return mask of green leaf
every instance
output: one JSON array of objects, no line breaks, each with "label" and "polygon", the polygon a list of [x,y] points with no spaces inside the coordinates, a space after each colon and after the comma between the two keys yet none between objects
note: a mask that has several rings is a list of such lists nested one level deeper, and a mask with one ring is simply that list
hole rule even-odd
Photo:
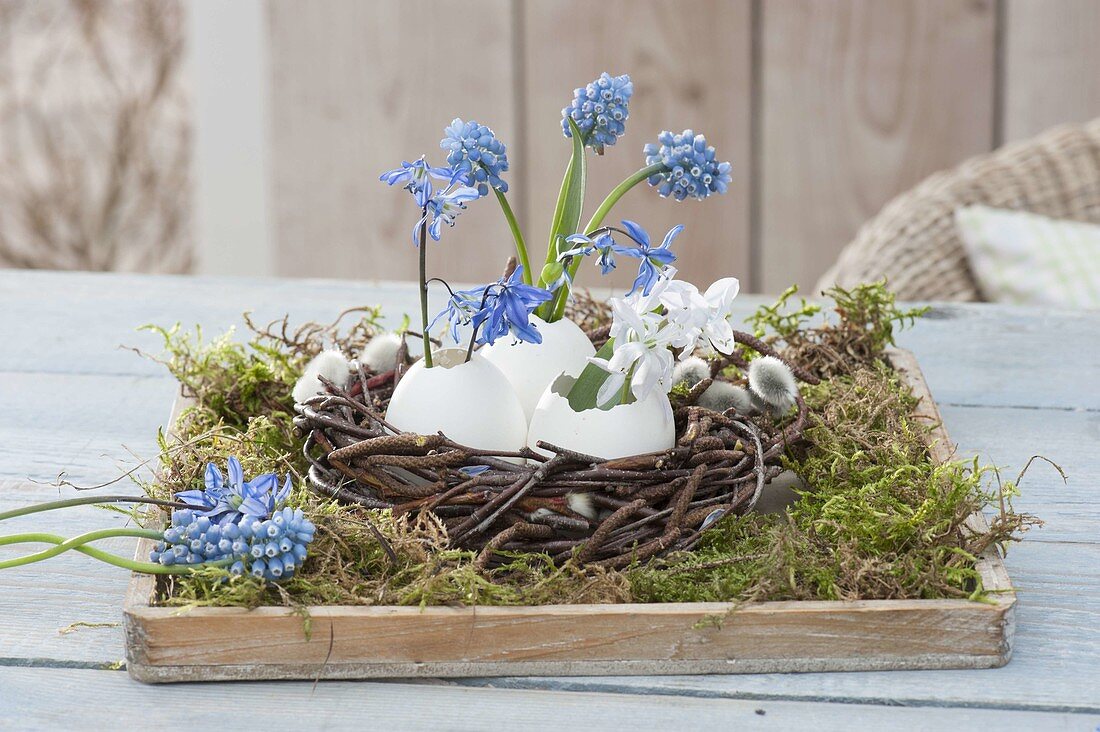
[{"label": "green leaf", "polygon": [[566,118],[572,134],[572,156],[568,165],[556,205],[550,236],[547,263],[556,262],[558,254],[558,242],[571,235],[577,233],[583,206],[587,173],[586,166],[585,148],[582,134],[572,119]]},{"label": "green leaf", "polygon": [[[598,391],[610,374],[596,365],[588,364],[575,382],[567,397],[568,402],[574,411],[578,412],[598,406],[596,402]],[[614,341],[610,339],[595,355],[600,358],[609,359],[613,353]],[[603,408],[609,409],[616,404],[612,403]]]}]

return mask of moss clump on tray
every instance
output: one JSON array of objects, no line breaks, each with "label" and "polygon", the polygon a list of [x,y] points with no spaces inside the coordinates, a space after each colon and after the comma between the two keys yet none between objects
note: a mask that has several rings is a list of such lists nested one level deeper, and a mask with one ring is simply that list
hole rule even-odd
[{"label": "moss clump on tray", "polygon": [[[348,312],[358,316],[351,327],[311,324],[292,330],[285,319],[261,328],[247,320],[253,336],[246,344],[224,337],[204,344],[199,333],[160,329],[166,351],[160,359],[197,403],[179,417],[171,438],[162,436],[161,472],[146,492],[159,499],[201,485],[205,463],[237,454],[247,473],[274,470],[292,474],[297,487],[288,504],[302,508],[318,529],[307,561],[291,579],[275,584],[214,569],[162,580],[162,603],[181,605],[426,605],[449,604],[516,605],[632,602],[874,599],[984,597],[974,560],[986,547],[1013,539],[1035,519],[1011,510],[1012,483],[991,487],[991,474],[972,460],[935,464],[927,447],[929,425],[914,418],[915,397],[882,358],[896,327],[912,321],[921,311],[898,309],[883,284],[828,291],[834,311],[818,323],[819,305],[792,302],[793,290],[749,319],[757,333],[801,365],[826,378],[802,392],[812,410],[808,449],[786,455],[786,466],[808,486],[786,512],[722,518],[696,549],[614,572],[570,563],[555,567],[544,554],[512,554],[509,564],[487,571],[474,566],[475,553],[447,548],[444,526],[428,513],[400,515],[338,504],[308,490],[302,438],[292,425],[291,389],[305,362],[331,342],[354,354],[377,329],[379,313],[372,309]],[[963,524],[970,513],[993,507],[990,530],[976,534]],[[581,299],[589,325],[599,319],[599,308]]]}]

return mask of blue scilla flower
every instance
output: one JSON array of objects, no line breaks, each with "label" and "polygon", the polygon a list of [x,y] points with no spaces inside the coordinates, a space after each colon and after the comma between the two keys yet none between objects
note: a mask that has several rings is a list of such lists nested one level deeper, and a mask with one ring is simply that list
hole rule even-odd
[{"label": "blue scilla flower", "polygon": [[447,152],[447,162],[452,168],[469,171],[473,179],[470,185],[475,185],[481,197],[487,195],[489,186],[503,193],[508,191],[508,185],[500,176],[509,169],[505,146],[490,128],[475,121],[464,121],[456,117],[444,131],[445,135],[439,146]]},{"label": "blue scilla flower", "polygon": [[445,319],[448,323],[448,331],[452,341],[458,343],[460,339],[460,328],[470,323],[482,306],[482,302],[485,294],[485,287],[466,290],[452,291],[443,310],[438,313],[429,325],[429,332],[433,329],[439,321]]},{"label": "blue scilla flower", "polygon": [[471,466],[465,466],[458,468],[458,471],[471,478],[475,477],[478,475],[491,469],[489,465],[473,465]]},{"label": "blue scilla flower", "polygon": [[554,297],[549,290],[525,284],[522,279],[523,267],[519,266],[509,276],[482,287],[453,292],[444,309],[438,313],[429,326],[430,331],[441,318],[448,320],[450,338],[457,343],[460,337],[459,328],[466,325],[472,326],[477,334],[477,343],[492,344],[499,338],[510,333],[518,340],[535,343],[542,343],[542,336],[530,321],[530,315],[539,305]]},{"label": "blue scilla flower", "polygon": [[672,242],[683,229],[683,225],[674,226],[665,236],[660,246],[652,248],[650,237],[644,229],[633,221],[623,220],[622,224],[628,236],[635,241],[637,247],[625,247],[617,252],[641,260],[638,274],[628,295],[640,289],[648,297],[653,286],[659,279],[664,268],[676,260],[676,256],[670,249]]},{"label": "blue scilla flower", "polygon": [[571,117],[584,137],[586,144],[602,155],[605,146],[614,145],[616,141],[625,131],[625,125],[629,112],[628,105],[633,92],[633,87],[629,74],[613,77],[604,71],[599,78],[582,88],[575,89],[574,98],[569,105],[562,110],[562,127],[566,137],[572,137],[567,119]]},{"label": "blue scilla flower", "polygon": [[701,201],[713,193],[725,193],[731,180],[729,162],[717,162],[714,148],[707,145],[704,135],[696,135],[690,128],[679,135],[665,130],[658,137],[658,143],[646,144],[643,149],[647,165],[661,164],[664,169],[648,178],[649,184],[656,187],[662,197],[672,196],[679,202],[690,196]]},{"label": "blue scilla flower", "polygon": [[523,283],[523,266],[515,268],[510,276],[485,287],[481,309],[472,317],[472,325],[476,331],[480,329],[477,339],[481,344],[492,344],[498,339],[510,333],[518,340],[537,344],[542,342],[542,336],[528,318],[535,308],[553,297],[551,291]]},{"label": "blue scilla flower", "polygon": [[451,182],[456,174],[452,168],[430,166],[423,155],[419,160],[412,162],[403,161],[401,167],[384,172],[379,179],[391,186],[401,184],[406,189],[415,194],[430,183],[430,178]]},{"label": "blue scilla flower", "polygon": [[239,460],[231,455],[227,462],[228,480],[213,463],[208,463],[205,472],[203,489],[184,491],[176,494],[177,500],[193,506],[198,515],[214,519],[220,523],[237,522],[242,515],[257,518],[266,518],[285,503],[291,489],[291,480],[289,474],[280,489],[278,477],[273,473],[258,475],[250,481],[246,481]]},{"label": "blue scilla flower", "polygon": [[453,227],[458,215],[465,210],[468,202],[480,198],[477,189],[466,185],[457,185],[457,177],[448,187],[435,193],[429,181],[416,195],[417,204],[425,209],[425,213],[413,228],[413,244],[418,247],[422,229],[426,225],[428,234],[434,241],[440,241],[443,223]]},{"label": "blue scilla flower", "polygon": [[615,243],[609,231],[603,230],[594,238],[581,234],[572,235],[566,238],[567,242],[576,246],[560,253],[559,259],[576,256],[587,256],[598,253],[597,262],[603,276],[615,269],[616,265],[614,258],[614,254],[629,254],[628,250],[633,251],[632,249]]}]

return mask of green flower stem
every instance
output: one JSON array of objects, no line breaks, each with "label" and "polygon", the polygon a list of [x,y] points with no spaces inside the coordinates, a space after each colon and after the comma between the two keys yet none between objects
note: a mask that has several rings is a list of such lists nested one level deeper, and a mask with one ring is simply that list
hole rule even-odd
[{"label": "green flower stem", "polygon": [[54,534],[42,533],[27,533],[0,537],[0,546],[21,543],[51,543],[57,546],[37,553],[0,562],[0,570],[26,565],[51,558],[69,550],[75,550],[112,565],[138,572],[153,574],[181,574],[190,573],[196,565],[190,566],[170,567],[148,562],[141,562],[124,558],[86,545],[91,542],[107,538],[124,537],[159,539],[164,538],[161,531],[127,528],[113,528],[94,531],[69,539]]},{"label": "green flower stem", "polygon": [[0,521],[21,516],[47,511],[85,505],[116,503],[142,503],[168,507],[182,507],[186,505],[178,502],[160,500],[141,497],[125,496],[93,496],[60,500],[36,504],[0,513]]},{"label": "green flower stem", "polygon": [[[664,163],[655,163],[639,170],[624,180],[611,191],[597,209],[583,230],[586,235],[590,235],[600,227],[608,214],[616,203],[633,187],[665,169]],[[547,320],[552,321],[557,320],[564,316],[564,312],[568,301],[568,292],[566,287],[562,287],[555,295],[555,299],[551,301],[550,316]],[[583,257],[576,257],[573,262],[569,264],[570,279],[575,278]]]},{"label": "green flower stem", "polygon": [[596,210],[583,231],[587,234],[593,232],[602,225],[603,221],[612,208],[631,188],[652,176],[665,170],[664,163],[655,163],[639,170],[624,180],[612,190]]},{"label": "green flower stem", "polygon": [[513,237],[519,262],[524,267],[523,280],[525,284],[531,285],[533,281],[529,257],[524,238],[513,211],[510,206],[504,193],[497,189],[492,188],[500,205]]},{"label": "green flower stem", "polygon": [[622,388],[622,392],[620,396],[619,404],[627,404],[632,396],[631,384],[635,370],[635,366],[632,366],[627,374]]},{"label": "green flower stem", "polygon": [[427,206],[424,206],[422,213],[425,218],[421,225],[419,243],[419,282],[422,322],[422,338],[424,354],[425,367],[430,369],[433,365],[431,351],[431,344],[428,331],[428,298],[426,268]]}]

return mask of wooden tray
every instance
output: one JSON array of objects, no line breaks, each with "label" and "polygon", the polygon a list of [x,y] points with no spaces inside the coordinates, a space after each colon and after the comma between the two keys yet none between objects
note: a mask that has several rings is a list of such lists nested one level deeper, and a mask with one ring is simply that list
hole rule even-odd
[{"label": "wooden tray", "polygon": [[[220,680],[413,677],[626,675],[974,668],[998,667],[1009,661],[1014,627],[1015,595],[999,554],[992,547],[977,563],[985,588],[992,593],[990,603],[963,600],[793,601],[747,604],[732,612],[729,603],[691,603],[498,607],[372,607],[334,606],[309,608],[312,632],[307,638],[302,613],[285,607],[184,609],[153,606],[155,578],[134,574],[124,607],[128,673],[144,683]],[[953,449],[917,363],[909,352],[894,351],[890,360],[920,396],[920,416],[936,425],[931,449],[936,460],[948,460]],[[147,557],[153,543],[143,539],[136,550],[139,560]],[[985,518],[977,513],[968,522],[975,528],[985,528]]]}]

